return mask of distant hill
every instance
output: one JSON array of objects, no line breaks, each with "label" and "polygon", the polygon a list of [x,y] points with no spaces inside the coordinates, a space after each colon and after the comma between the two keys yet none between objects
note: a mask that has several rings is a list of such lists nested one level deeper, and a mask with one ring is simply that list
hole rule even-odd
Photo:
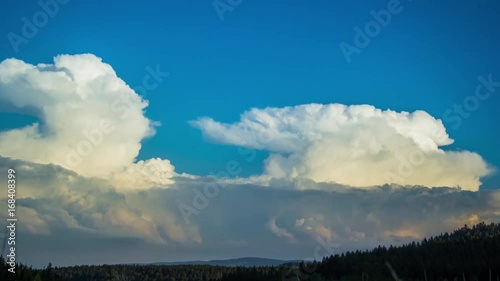
[{"label": "distant hill", "polygon": [[277,266],[289,263],[296,262],[294,261],[289,261],[273,259],[253,257],[246,257],[242,258],[231,259],[221,260],[199,261],[168,262],[161,262],[153,263],[153,265],[207,265],[216,266],[239,267],[250,267],[257,266],[255,267],[272,266]]}]

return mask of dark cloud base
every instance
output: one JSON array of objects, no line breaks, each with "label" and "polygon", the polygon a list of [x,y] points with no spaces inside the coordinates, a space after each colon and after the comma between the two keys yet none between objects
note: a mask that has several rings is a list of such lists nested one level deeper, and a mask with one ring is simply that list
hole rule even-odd
[{"label": "dark cloud base", "polygon": [[[121,192],[103,180],[85,178],[55,165],[41,165],[0,157],[0,171],[15,167],[18,178],[18,256],[20,261],[36,266],[44,266],[50,261],[56,265],[129,263],[228,258],[254,256],[284,259],[301,259],[313,257],[320,240],[338,244],[334,252],[371,248],[378,245],[399,244],[448,231],[481,221],[500,222],[500,190],[461,191],[453,188],[400,187],[387,185],[364,190],[332,184],[317,184],[313,182],[301,182],[300,186],[309,185],[316,190],[299,190],[296,183],[277,183],[268,187],[249,184],[224,184],[211,178],[176,178],[176,183],[165,188]],[[218,188],[202,205],[193,204],[193,199],[201,196],[209,183]],[[186,223],[179,206],[187,206],[196,210]],[[0,209],[7,210],[6,193],[1,195]],[[320,254],[328,254],[327,250],[321,249]],[[0,219],[5,221],[5,214],[0,214]]]}]

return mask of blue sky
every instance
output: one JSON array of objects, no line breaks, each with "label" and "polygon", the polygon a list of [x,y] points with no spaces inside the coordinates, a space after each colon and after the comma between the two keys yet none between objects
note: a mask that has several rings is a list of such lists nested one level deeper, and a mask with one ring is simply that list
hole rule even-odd
[{"label": "blue sky", "polygon": [[[379,108],[405,111],[424,110],[440,120],[445,111],[474,92],[479,75],[493,74],[493,80],[500,78],[498,49],[500,45],[500,36],[498,32],[500,4],[490,1],[460,3],[423,1],[401,2],[402,12],[392,16],[391,20],[360,54],[353,54],[351,64],[347,63],[339,47],[340,42],[353,43],[355,26],[364,27],[372,18],[370,11],[386,8],[388,1],[316,1],[312,3],[286,1],[244,1],[231,12],[225,12],[222,22],[210,1],[184,2],[172,1],[145,4],[128,1],[72,1],[61,7],[59,13],[40,29],[37,35],[15,53],[6,35],[1,42],[1,59],[13,57],[33,63],[50,62],[56,54],[94,53],[112,65],[119,76],[132,86],[142,84],[146,66],[160,65],[161,70],[169,72],[170,76],[146,97],[150,102],[146,116],[162,123],[155,138],[145,141],[139,158],[162,156],[171,159],[178,171],[203,174],[218,170],[229,160],[238,156],[236,148],[205,143],[198,131],[186,122],[205,115],[224,122],[236,122],[242,112],[252,107],[280,107],[311,103],[369,104]],[[455,143],[448,149],[465,149],[477,152],[495,166],[500,166],[500,152],[497,147],[499,115],[494,110],[500,103],[496,92],[455,131],[445,124]],[[1,4],[2,16],[1,34],[21,33],[22,16],[31,16],[40,9],[39,5],[25,1],[5,1]],[[255,161],[242,171],[246,176],[262,171],[261,161]],[[500,178],[487,181],[486,186],[493,188]],[[263,152],[258,155],[264,160],[267,153]]]},{"label": "blue sky", "polygon": [[[314,247],[314,238],[299,249],[291,249],[287,243],[300,240],[299,232],[290,229],[323,223],[329,230],[340,222],[313,213],[308,208],[317,199],[315,192],[303,194],[279,189],[289,184],[303,190],[302,182],[281,182],[281,179],[263,184],[258,176],[271,174],[273,160],[282,168],[291,163],[279,159],[295,154],[307,170],[311,167],[299,150],[279,150],[290,143],[260,148],[258,143],[240,144],[256,134],[244,122],[266,114],[278,119],[282,108],[293,107],[289,116],[304,117],[299,105],[320,104],[345,104],[353,112],[358,110],[350,105],[366,104],[382,110],[413,112],[419,109],[441,120],[454,144],[440,148],[457,153],[457,159],[467,154],[464,150],[479,154],[492,170],[500,168],[500,87],[460,118],[454,107],[473,100],[477,86],[482,85],[478,77],[500,82],[500,3],[498,1],[401,0],[398,5],[400,12],[392,14],[388,24],[372,37],[366,47],[351,55],[349,63],[339,46],[343,42],[355,46],[356,26],[362,30],[375,19],[371,13],[387,9],[395,1],[303,1],[303,0],[243,1],[221,16],[213,3],[239,3],[238,1],[66,1],[31,38],[16,46],[11,45],[12,34],[23,36],[24,17],[33,23],[33,16],[44,10],[37,1],[3,1],[0,3],[0,62],[12,57],[27,64],[53,64],[56,55],[92,54],[111,66],[119,78],[136,90],[150,73],[147,68],[157,68],[170,74],[147,92],[136,92],[150,102],[138,122],[157,121],[156,135],[145,137],[147,134],[141,131],[128,148],[141,143],[143,148],[129,155],[148,162],[152,158],[168,159],[178,173],[161,184],[171,184],[173,178],[177,187],[156,195],[157,190],[131,195],[129,191],[102,194],[102,197],[118,203],[124,195],[129,203],[140,204],[152,198],[165,198],[173,206],[145,211],[151,214],[172,213],[181,233],[137,234],[132,242],[152,252],[151,246],[143,241],[192,241],[213,243],[198,249],[190,244],[185,248],[159,248],[172,250],[172,257],[158,253],[151,257],[163,260],[237,257],[247,255],[300,259]],[[384,243],[407,241],[469,221],[498,219],[498,207],[482,210],[499,200],[500,174],[494,171],[483,178],[480,190],[492,190],[492,193],[430,196],[422,190],[411,191],[410,194],[422,192],[430,203],[445,207],[426,226],[420,224],[424,217],[413,218],[424,231],[412,236],[398,236],[405,222],[393,226],[392,238],[368,237],[355,246],[352,237],[343,242],[343,249],[369,247],[381,241]],[[230,182],[230,194],[222,196],[198,217],[196,230],[182,224],[176,203],[189,201],[189,191],[203,185],[204,176],[226,170],[230,161],[238,161],[243,182]],[[14,83],[2,81],[0,76],[0,132],[6,132],[38,122],[50,128],[49,119],[24,114],[9,103],[2,103],[2,94],[11,102],[17,98],[12,92],[38,90],[27,75]],[[67,175],[69,187],[73,182],[67,172],[45,164],[62,164],[55,160],[32,157],[27,152],[10,151],[0,135],[0,166],[22,165],[21,160],[49,175],[47,181],[58,186],[55,174]],[[375,208],[361,207],[365,193],[346,196],[355,205],[372,214],[391,216],[391,207],[382,207],[377,203],[378,195],[367,195]],[[90,238],[106,246],[110,239],[121,246],[122,240],[113,240],[124,229],[101,229],[98,222],[90,226],[103,231]],[[89,167],[77,167],[81,180],[98,193],[100,185],[87,177],[102,176]],[[330,180],[323,184],[324,175],[307,175],[311,189],[338,188]],[[38,214],[50,213],[46,203],[24,200],[24,206]],[[362,229],[361,223],[342,228],[348,235],[376,232],[381,229]],[[283,132],[303,139],[318,132],[299,127]],[[456,161],[464,173],[478,174],[473,160]],[[273,207],[273,200],[281,196],[297,204],[297,211],[286,206]],[[250,246],[268,240],[269,229],[281,239],[275,248],[263,243],[261,247]],[[233,216],[229,210],[238,206],[238,200],[249,200],[247,209]],[[92,61],[100,72],[102,65],[90,57],[67,58],[62,64],[70,65],[79,59]],[[422,203],[416,194],[407,210],[421,211]],[[241,147],[257,148],[255,159],[247,161],[248,153],[241,153]],[[190,122],[208,116],[220,130],[214,131],[204,122]],[[412,125],[424,130],[437,124],[436,120],[425,117],[422,126]],[[104,263],[124,255],[120,249],[101,259]],[[387,195],[396,202],[406,195],[404,191],[395,191]],[[221,216],[211,227],[201,219]],[[262,212],[250,210],[252,201],[262,205]],[[89,262],[92,253],[69,263]],[[252,108],[258,108],[254,116],[239,117]],[[277,188],[266,195],[260,184]],[[347,128],[346,133],[361,136],[357,128]],[[93,112],[75,111],[75,114],[93,117]],[[336,207],[335,212],[343,213],[352,206]],[[233,190],[242,184],[249,189],[239,193]],[[47,245],[62,238],[58,236],[44,240]],[[64,226],[47,224],[49,229],[58,231]],[[45,264],[44,256],[28,261]],[[183,173],[201,177],[194,179],[179,177]],[[465,206],[442,202],[472,202]],[[126,124],[117,131],[124,134],[128,133]],[[44,249],[42,244],[31,245],[33,249]],[[255,230],[255,237],[241,237]],[[19,81],[31,81],[26,89]],[[216,239],[224,233],[227,242]],[[131,125],[130,131],[145,129]],[[54,250],[54,258],[65,249]],[[234,130],[223,126],[236,123]],[[378,131],[367,130],[367,134],[377,135]],[[173,168],[161,161],[170,173]],[[323,196],[336,198],[331,192]],[[81,65],[70,71],[77,73]],[[26,239],[35,233],[26,232]]]}]

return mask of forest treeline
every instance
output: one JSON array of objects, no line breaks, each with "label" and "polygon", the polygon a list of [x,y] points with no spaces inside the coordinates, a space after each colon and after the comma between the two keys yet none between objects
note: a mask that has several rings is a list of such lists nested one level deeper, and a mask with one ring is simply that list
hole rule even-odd
[{"label": "forest treeline", "polygon": [[229,267],[202,265],[184,265],[172,266],[150,265],[120,265],[78,266],[54,268],[49,264],[44,270],[38,270],[22,265],[18,265],[15,279],[7,270],[7,265],[4,259],[0,257],[0,280],[39,281],[179,281],[293,281],[297,280],[320,281],[338,280],[351,281],[383,281],[387,280],[424,281],[500,281],[500,224],[490,224],[480,223],[471,227],[466,226],[451,233],[446,233],[398,247],[387,247],[381,246],[369,251],[353,251],[326,257],[321,261],[309,263],[291,264],[275,267]]}]

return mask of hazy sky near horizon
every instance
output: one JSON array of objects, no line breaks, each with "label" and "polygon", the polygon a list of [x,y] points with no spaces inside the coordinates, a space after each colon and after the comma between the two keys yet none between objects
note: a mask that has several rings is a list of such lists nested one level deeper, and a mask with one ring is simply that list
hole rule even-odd
[{"label": "hazy sky near horizon", "polygon": [[[89,263],[145,262],[258,256],[291,259],[312,257],[332,252],[325,241],[337,244],[335,251],[406,242],[480,221],[500,221],[499,136],[500,50],[500,4],[495,1],[438,2],[426,0],[376,1],[253,1],[225,0],[186,2],[75,1],[4,1],[0,5],[0,150],[0,167],[18,169],[19,212],[22,261],[41,266],[51,261],[58,265]],[[4,192],[0,206],[6,205]]]}]

